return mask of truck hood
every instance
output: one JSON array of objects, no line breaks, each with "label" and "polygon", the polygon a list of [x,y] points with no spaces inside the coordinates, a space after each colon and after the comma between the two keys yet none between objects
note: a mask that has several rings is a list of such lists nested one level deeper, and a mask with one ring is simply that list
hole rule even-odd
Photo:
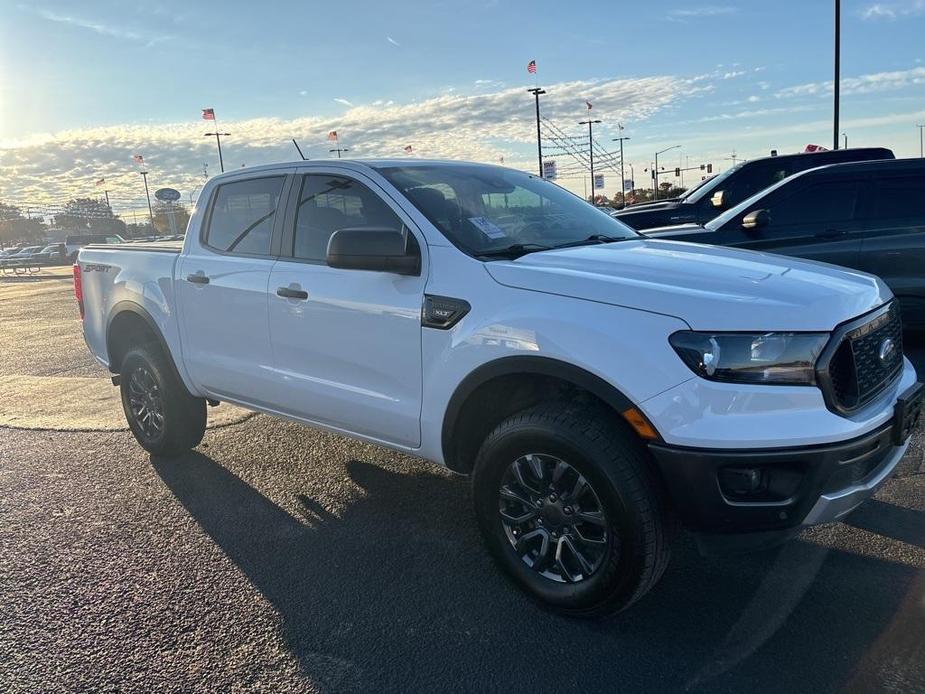
[{"label": "truck hood", "polygon": [[490,275],[501,285],[604,303],[677,317],[696,330],[773,331],[828,331],[840,323],[878,307],[893,295],[883,282],[874,276],[817,262],[723,247],[663,240],[635,239],[613,243],[531,253],[514,260],[488,262],[486,267]]}]

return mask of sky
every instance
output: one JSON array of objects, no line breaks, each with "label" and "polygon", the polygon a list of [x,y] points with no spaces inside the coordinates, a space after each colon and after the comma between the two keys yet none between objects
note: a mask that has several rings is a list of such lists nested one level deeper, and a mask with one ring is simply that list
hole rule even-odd
[{"label": "sky", "polygon": [[[201,108],[214,107],[220,130],[232,133],[222,142],[226,169],[297,159],[293,136],[311,159],[331,157],[325,134],[334,129],[351,157],[402,156],[408,144],[416,156],[500,163],[531,171],[537,169],[534,103],[526,88],[542,86],[541,109],[550,126],[566,137],[586,137],[587,102],[591,102],[597,143],[606,150],[616,149],[613,137],[625,136],[626,173],[643,185],[655,151],[680,145],[659,159],[669,167],[712,163],[718,172],[737,159],[801,150],[808,143],[832,146],[832,1],[826,0],[626,2],[506,2],[499,0],[408,2],[397,0],[218,2],[101,0],[77,2],[0,0],[0,201],[26,206],[61,203],[74,196],[95,196],[107,189],[116,213],[144,207],[144,189],[131,155],[143,154],[152,188],[173,187],[192,200],[204,181],[203,164],[211,177],[220,170],[211,123],[201,120]],[[842,128],[850,146],[889,146],[900,156],[919,156],[919,123],[925,123],[925,0],[842,0]],[[564,175],[560,183],[581,194],[588,182],[569,155],[546,142]],[[604,166],[606,194],[619,191],[619,173]],[[697,169],[686,174],[687,186],[701,178]],[[537,61],[537,77],[526,73],[529,60]]]}]

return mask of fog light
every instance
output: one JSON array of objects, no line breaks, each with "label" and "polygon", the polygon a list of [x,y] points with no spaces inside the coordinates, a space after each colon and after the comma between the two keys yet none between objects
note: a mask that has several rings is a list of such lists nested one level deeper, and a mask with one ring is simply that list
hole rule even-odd
[{"label": "fog light", "polygon": [[745,497],[756,494],[762,487],[762,474],[760,469],[747,467],[730,467],[720,470],[719,475],[720,486],[725,495],[733,497]]}]

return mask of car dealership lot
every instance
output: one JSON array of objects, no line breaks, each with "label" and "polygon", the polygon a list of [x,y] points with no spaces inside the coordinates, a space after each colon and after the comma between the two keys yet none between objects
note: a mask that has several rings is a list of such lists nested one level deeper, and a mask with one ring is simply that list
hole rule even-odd
[{"label": "car dealership lot", "polygon": [[[151,461],[127,431],[59,431],[78,413],[88,417],[112,404],[83,398],[105,376],[84,347],[67,277],[42,280],[0,280],[2,330],[1,387],[24,377],[69,379],[58,422],[30,422],[29,392],[15,391],[21,428],[0,428],[0,679],[16,691],[68,689],[241,689],[343,691],[560,691],[570,687],[593,691],[867,691],[886,688],[904,692],[925,687],[925,436],[919,431],[895,479],[844,524],[820,527],[777,550],[735,557],[699,559],[689,538],[681,538],[665,579],[642,602],[614,621],[584,622],[555,617],[534,605],[502,577],[484,553],[475,527],[466,480],[416,459],[263,416],[244,417],[208,432],[198,451],[176,461]],[[925,372],[924,348],[912,351],[920,372]]]}]

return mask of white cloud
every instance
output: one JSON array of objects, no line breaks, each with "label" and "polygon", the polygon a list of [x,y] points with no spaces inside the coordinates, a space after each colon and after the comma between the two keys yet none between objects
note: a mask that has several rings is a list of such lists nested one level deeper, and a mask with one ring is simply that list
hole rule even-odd
[{"label": "white cloud", "polygon": [[689,19],[708,17],[713,17],[734,14],[739,11],[739,7],[729,6],[721,6],[710,5],[703,6],[670,10],[667,15],[668,19],[674,21],[683,21]]},{"label": "white cloud", "polygon": [[354,105],[353,103],[348,100],[344,98],[334,98],[333,100],[336,102],[349,107],[353,107]]},{"label": "white cloud", "polygon": [[33,8],[26,5],[17,6],[23,10],[33,12],[47,21],[64,24],[91,31],[104,36],[108,36],[128,41],[142,42],[148,47],[171,39],[172,37],[165,35],[156,35],[137,30],[105,23],[101,21],[91,20],[42,8]]},{"label": "white cloud", "polygon": [[864,20],[894,20],[900,17],[920,14],[925,12],[925,0],[914,0],[905,2],[875,3],[861,10],[860,15]]},{"label": "white cloud", "polygon": [[401,44],[391,37],[387,35],[386,39],[388,42],[397,47],[400,47]]},{"label": "white cloud", "polygon": [[722,79],[726,80],[736,78],[747,74],[746,71],[740,70],[732,70],[734,71],[727,72],[723,74]]},{"label": "white cloud", "polygon": [[[289,138],[296,137],[308,157],[329,156],[325,136],[331,130],[337,130],[341,141],[357,158],[402,155],[404,145],[412,141],[419,156],[494,162],[504,153],[507,165],[520,165],[510,152],[520,147],[525,151],[523,165],[532,168],[533,160],[526,154],[535,139],[534,100],[518,87],[465,95],[453,93],[406,103],[380,102],[350,106],[343,114],[327,117],[312,116],[292,119],[266,118],[222,122],[222,127],[233,134],[221,142],[227,169],[293,159],[294,152]],[[95,195],[94,180],[105,176],[116,210],[143,206],[144,192],[130,156],[142,153],[150,170],[149,183],[155,187],[171,186],[185,193],[202,185],[201,164],[207,161],[217,171],[214,139],[204,138],[199,120],[180,123],[146,124],[138,123],[35,134],[20,140],[0,144],[0,199],[12,202],[59,202],[75,195]],[[594,103],[594,115],[604,120],[601,137],[618,122],[639,122],[681,100],[704,91],[704,87],[669,75],[649,78],[576,81],[547,85],[549,92],[541,102],[542,113],[571,133],[575,122],[585,115],[584,99]]]},{"label": "white cloud", "polygon": [[[901,89],[916,85],[925,84],[925,67],[917,67],[906,70],[873,73],[854,77],[842,78],[840,82],[840,90],[843,95],[863,94]],[[813,96],[827,96],[833,92],[834,80],[828,80],[822,82],[810,83],[784,88],[777,92],[776,96],[780,98],[787,98]]]},{"label": "white cloud", "polygon": [[754,95],[747,97],[747,101],[750,103],[755,103],[760,101],[762,99],[758,96]]},{"label": "white cloud", "polygon": [[307,90],[300,90],[299,93],[300,96],[307,96],[308,92]]}]

